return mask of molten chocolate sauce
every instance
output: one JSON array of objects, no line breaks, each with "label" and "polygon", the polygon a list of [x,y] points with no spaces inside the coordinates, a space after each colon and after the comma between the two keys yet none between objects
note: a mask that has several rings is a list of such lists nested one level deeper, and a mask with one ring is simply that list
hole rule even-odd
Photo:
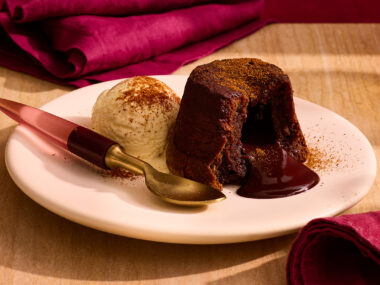
[{"label": "molten chocolate sauce", "polygon": [[238,195],[250,198],[277,198],[291,196],[305,191],[316,185],[319,181],[319,176],[313,171],[294,158],[283,149],[278,143],[256,146],[248,144],[243,144],[244,150],[248,155],[250,163],[247,174],[242,185],[238,190]]},{"label": "molten chocolate sauce", "polygon": [[270,104],[259,104],[250,108],[247,120],[243,126],[242,133],[242,141],[244,150],[248,157],[249,164],[247,172],[242,185],[238,190],[238,195],[251,198],[277,198],[291,196],[305,191],[316,185],[319,181],[319,176],[313,171],[294,158],[281,147],[277,140],[271,113]]}]

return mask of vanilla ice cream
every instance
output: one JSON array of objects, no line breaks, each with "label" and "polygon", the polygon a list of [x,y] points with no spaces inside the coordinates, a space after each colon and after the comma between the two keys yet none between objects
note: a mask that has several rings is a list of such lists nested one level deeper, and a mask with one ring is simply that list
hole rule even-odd
[{"label": "vanilla ice cream", "polygon": [[100,94],[93,108],[91,123],[94,130],[123,146],[127,153],[146,161],[162,171],[166,171],[165,157],[164,153],[166,148],[168,132],[174,125],[178,112],[180,103],[180,99],[169,87],[159,80],[150,77],[142,76],[137,76],[123,81],[114,86],[112,89],[106,90]]}]

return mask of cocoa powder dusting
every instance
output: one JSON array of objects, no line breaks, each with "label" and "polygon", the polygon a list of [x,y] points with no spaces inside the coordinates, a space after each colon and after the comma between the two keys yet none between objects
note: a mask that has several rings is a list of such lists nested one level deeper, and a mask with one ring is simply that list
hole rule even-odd
[{"label": "cocoa powder dusting", "polygon": [[151,106],[157,104],[163,107],[167,111],[172,110],[175,106],[180,104],[180,98],[176,96],[172,90],[166,85],[160,81],[150,77],[144,76],[136,76],[133,81],[130,82],[130,89],[124,91],[116,100],[122,100],[123,104],[127,104],[131,107],[134,106],[130,103],[135,103],[134,107],[138,108],[140,106]]},{"label": "cocoa powder dusting", "polygon": [[107,177],[118,178],[124,179],[132,181],[137,179],[140,176],[138,175],[121,168],[115,168],[117,169],[107,170],[105,171],[103,175]]},{"label": "cocoa powder dusting", "polygon": [[[288,81],[288,78],[281,69],[274,65],[266,63],[261,60],[252,58],[238,58],[240,59],[228,60],[217,60],[205,65],[198,66],[191,75],[199,81],[207,81],[212,80],[217,81],[220,86],[226,87],[234,91],[245,95],[254,101],[258,99],[258,94],[265,93],[277,85],[277,78],[282,78]],[[209,74],[212,74],[212,78],[210,78]]]},{"label": "cocoa powder dusting", "polygon": [[329,142],[322,136],[307,136],[308,147],[309,151],[307,160],[305,163],[308,167],[319,173],[328,173],[334,171],[338,169],[344,169],[349,167],[347,161],[344,157],[345,153],[340,152],[336,145],[333,141]]}]

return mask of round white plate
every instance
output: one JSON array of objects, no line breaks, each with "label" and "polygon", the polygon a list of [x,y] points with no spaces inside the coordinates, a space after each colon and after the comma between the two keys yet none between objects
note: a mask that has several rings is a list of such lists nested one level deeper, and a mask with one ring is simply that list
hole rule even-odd
[{"label": "round white plate", "polygon": [[[48,143],[24,126],[18,126],[9,139],[6,150],[6,162],[10,175],[18,186],[32,199],[49,210],[68,219],[93,228],[112,233],[140,239],[174,243],[207,244],[242,242],[282,235],[297,230],[313,218],[332,216],[354,205],[369,191],[376,174],[376,164],[374,152],[365,136],[349,122],[331,111],[295,97],[296,110],[303,130],[310,144],[324,154],[328,168],[320,172],[321,182],[311,190],[291,197],[272,199],[246,199],[235,194],[234,187],[225,187],[224,192],[228,197],[225,201],[202,208],[182,208],[161,202],[145,188],[143,180],[125,181],[107,176],[98,168]],[[93,85],[73,91],[46,104],[41,109],[89,127],[92,107],[100,93],[116,84],[118,80]],[[156,76],[175,90],[178,94],[182,94],[187,76]]]}]

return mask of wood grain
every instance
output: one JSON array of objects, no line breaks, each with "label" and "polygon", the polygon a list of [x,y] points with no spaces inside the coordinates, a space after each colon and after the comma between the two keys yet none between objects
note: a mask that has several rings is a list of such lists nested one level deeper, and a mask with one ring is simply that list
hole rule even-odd
[{"label": "wood grain", "polygon": [[[285,284],[285,268],[287,253],[296,234],[265,240],[238,244],[220,245],[181,245],[150,242],[116,236],[87,228],[71,222],[53,214],[38,205],[21,192],[11,179],[4,164],[4,151],[6,143],[15,123],[4,115],[0,114],[0,231],[0,284],[195,284]],[[282,67],[290,76],[296,95],[326,107],[348,119],[364,133],[374,147],[378,162],[380,158],[380,24],[282,24],[271,25],[208,56],[179,69],[175,74],[188,74],[197,65],[216,59],[238,57],[257,57]],[[57,85],[0,67],[0,96],[32,105],[37,107],[73,89]],[[368,196],[346,213],[355,213],[380,210],[380,180],[378,175]]]}]

